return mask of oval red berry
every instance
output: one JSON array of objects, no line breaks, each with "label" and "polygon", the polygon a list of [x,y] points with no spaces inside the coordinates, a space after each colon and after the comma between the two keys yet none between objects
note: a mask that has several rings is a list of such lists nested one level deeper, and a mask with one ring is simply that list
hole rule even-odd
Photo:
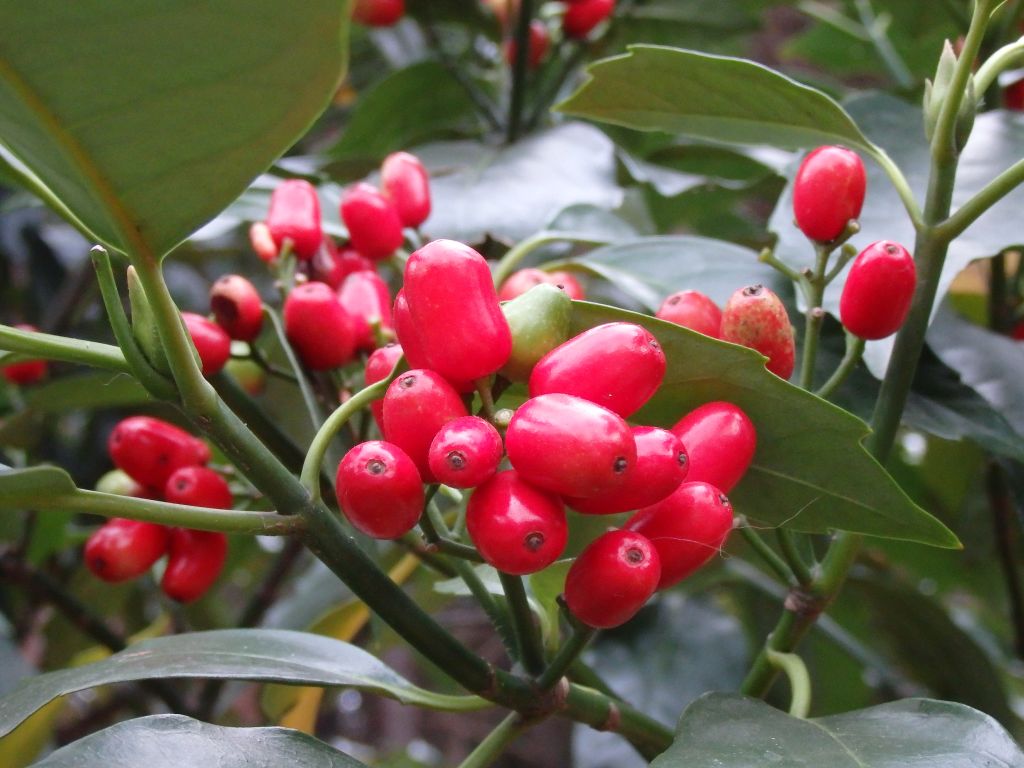
[{"label": "oval red berry", "polygon": [[456,488],[469,488],[476,487],[496,473],[504,452],[501,437],[495,427],[485,420],[475,416],[465,416],[447,422],[433,438],[428,455],[430,468],[437,482]]},{"label": "oval red berry", "polygon": [[161,588],[168,597],[182,603],[192,602],[203,596],[215,582],[223,569],[227,554],[227,537],[220,532],[173,528],[170,533],[168,562],[161,581]]},{"label": "oval red berry", "polygon": [[135,578],[148,570],[167,550],[169,540],[167,528],[158,524],[133,520],[114,518],[107,522],[90,536],[85,545],[83,557],[85,564],[94,575],[105,581],[115,583]]},{"label": "oval red berry", "polygon": [[661,572],[659,553],[647,538],[633,531],[612,530],[595,539],[572,564],[566,578],[564,597],[568,608],[577,619],[588,626],[601,629],[617,627],[631,619],[655,592]]},{"label": "oval red berry", "polygon": [[[307,180],[291,179],[282,182],[276,187],[271,197],[270,207],[266,223],[273,241],[280,250],[286,240],[291,240],[293,251],[298,258],[305,260],[311,259],[321,245],[323,237],[319,201],[316,190]],[[265,259],[266,248],[261,245],[258,252]]]},{"label": "oval red berry", "polygon": [[812,151],[803,161],[795,177],[793,189],[793,210],[797,225],[808,238],[815,241],[826,242],[836,239],[843,233],[849,221],[860,216],[866,190],[866,176],[863,162],[855,152],[839,146],[823,146]]},{"label": "oval red berry", "polygon": [[181,467],[205,464],[211,456],[208,446],[201,440],[171,424],[154,418],[143,416],[133,416],[120,421],[108,437],[108,451],[116,466],[146,487],[162,489],[170,475]]},{"label": "oval red berry", "polygon": [[912,256],[902,245],[889,241],[879,241],[868,246],[854,260],[847,276],[840,299],[840,318],[845,328],[858,337],[868,340],[882,339],[895,333],[902,325],[910,309],[916,285],[916,267]]},{"label": "oval red berry", "polygon": [[221,371],[230,358],[230,351],[231,340],[228,334],[217,324],[200,315],[189,312],[182,312],[182,318],[200,358],[202,374],[207,377],[212,376]]},{"label": "oval red berry", "polygon": [[688,481],[709,483],[725,493],[729,493],[745,474],[753,458],[756,448],[756,429],[744,411],[734,404],[722,401],[716,401],[701,406],[684,416],[671,430],[685,445],[689,458],[689,468]]},{"label": "oval red berry", "polygon": [[784,305],[776,294],[762,285],[751,285],[737,290],[730,298],[723,311],[720,334],[723,340],[742,345],[755,350],[768,358],[767,369],[787,381],[793,373],[795,362],[795,339],[794,332]]},{"label": "oval red berry", "polygon": [[385,158],[381,168],[381,185],[383,194],[392,202],[404,226],[415,228],[420,226],[428,218],[431,211],[431,198],[428,174],[421,161],[416,156],[406,152],[396,152]]},{"label": "oval red berry", "polygon": [[380,539],[396,539],[412,529],[420,518],[424,503],[422,480],[411,458],[399,446],[383,441],[368,441],[351,448],[339,465],[336,477],[337,494],[341,510],[355,528],[370,536]]},{"label": "oval red berry", "polygon": [[342,366],[351,360],[355,350],[355,329],[353,320],[338,300],[336,293],[323,283],[312,282],[294,287],[284,302],[283,315],[286,336],[305,366],[312,370],[326,370]]},{"label": "oval red berry", "polygon": [[220,509],[230,509],[233,505],[233,497],[229,485],[219,473],[206,467],[193,466],[180,468],[168,478],[164,491],[165,500],[172,503]]},{"label": "oval red berry", "polygon": [[684,290],[671,295],[663,302],[655,316],[661,319],[685,327],[713,338],[719,338],[722,315],[722,311],[714,301],[704,294],[694,290]]},{"label": "oval red berry", "polygon": [[351,246],[367,258],[374,260],[381,260],[390,256],[402,245],[404,238],[401,219],[391,202],[372,186],[361,182],[346,192],[340,204],[340,214],[349,233]]},{"label": "oval red berry", "polygon": [[262,300],[255,286],[247,279],[240,275],[225,275],[218,279],[210,289],[210,307],[218,325],[233,339],[250,342],[254,340],[260,333],[263,321]]}]

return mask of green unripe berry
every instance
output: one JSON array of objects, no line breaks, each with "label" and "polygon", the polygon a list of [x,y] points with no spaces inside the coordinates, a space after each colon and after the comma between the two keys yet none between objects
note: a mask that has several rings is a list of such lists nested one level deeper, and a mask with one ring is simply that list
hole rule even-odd
[{"label": "green unripe berry", "polygon": [[566,292],[553,285],[541,284],[535,286],[525,293],[503,304],[501,308],[509,324],[512,334],[512,351],[507,363],[500,371],[502,375],[513,381],[527,382],[536,363],[548,352],[566,341],[569,337],[572,303]]}]

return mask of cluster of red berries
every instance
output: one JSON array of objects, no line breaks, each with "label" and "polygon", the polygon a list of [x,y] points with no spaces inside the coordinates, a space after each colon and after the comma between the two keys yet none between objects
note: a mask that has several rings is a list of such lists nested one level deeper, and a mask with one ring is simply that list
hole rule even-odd
[{"label": "cluster of red berries", "polygon": [[[108,439],[109,455],[118,469],[101,479],[99,489],[118,494],[200,507],[230,509],[233,504],[232,492],[222,475],[204,465],[211,459],[210,449],[203,441],[169,423],[147,416],[133,416],[120,421]],[[195,601],[210,588],[222,570],[227,552],[227,538],[223,533],[164,526],[154,523],[113,517],[92,534],[85,545],[84,558],[87,567],[98,577],[109,582],[126,581],[142,575],[166,554],[167,560],[160,587],[168,597],[181,602]]]},{"label": "cluster of red berries", "polygon": [[[528,382],[529,398],[511,415],[499,413],[491,420],[470,414],[464,394],[488,386],[493,373],[505,373],[519,341],[507,317],[514,303],[553,293],[569,300],[557,287],[537,285],[514,301],[501,305],[486,260],[471,247],[444,239],[429,243],[410,256],[393,312],[399,343],[378,349],[367,360],[367,384],[385,379],[403,353],[411,369],[395,377],[373,410],[384,439],[359,444],[349,451],[337,468],[338,503],[351,524],[368,535],[387,539],[401,537],[418,523],[425,503],[424,483],[473,490],[466,512],[467,532],[483,559],[502,572],[520,575],[543,570],[562,555],[568,536],[567,506],[583,514],[611,514],[638,510],[624,527],[601,535],[572,565],[565,586],[565,602],[577,618],[594,627],[616,626],[631,617],[656,590],[676,583],[716,554],[732,527],[732,511],[724,494],[739,480],[752,459],[756,437],[752,423],[740,409],[728,403],[708,403],[682,419],[671,431],[626,423],[658,390],[667,367],[663,349],[646,329],[630,323],[603,324],[568,339],[568,331],[528,351],[534,363],[519,375]],[[512,469],[498,471],[506,458]]]},{"label": "cluster of red berries", "polygon": [[[0,367],[0,372],[8,382],[22,386],[37,383],[47,376],[48,366],[46,360],[24,360],[16,363],[11,363]],[[34,332],[39,330],[34,326],[25,324],[18,324],[13,327],[19,330]]]}]

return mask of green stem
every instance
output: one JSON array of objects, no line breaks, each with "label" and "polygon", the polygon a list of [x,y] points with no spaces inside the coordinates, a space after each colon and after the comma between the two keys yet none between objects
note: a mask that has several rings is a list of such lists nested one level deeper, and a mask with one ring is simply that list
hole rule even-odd
[{"label": "green stem", "polygon": [[953,240],[961,234],[982,215],[1000,200],[1024,182],[1024,160],[1019,160],[1000,174],[960,207],[945,221],[936,227],[936,236],[948,242]]},{"label": "green stem", "polygon": [[94,342],[63,337],[39,332],[21,330],[0,324],[0,349],[29,356],[33,359],[47,359],[79,364],[129,374],[133,373],[121,350],[115,346]]},{"label": "green stem", "polygon": [[813,580],[811,572],[799,551],[794,532],[785,528],[776,528],[779,545],[785,560],[799,584],[806,587],[812,584]]},{"label": "green stem", "polygon": [[783,275],[788,279],[807,290],[807,280],[805,276],[782,261],[775,256],[772,248],[763,248],[758,257],[759,261],[770,266]]},{"label": "green stem", "polygon": [[522,241],[508,251],[496,265],[494,273],[494,284],[499,287],[518,267],[525,257],[538,248],[551,243],[560,242],[570,242],[593,245],[603,245],[609,242],[605,239],[583,237],[570,233],[551,231],[542,231]]},{"label": "green stem", "polygon": [[805,297],[807,304],[805,315],[805,329],[799,386],[807,391],[813,387],[814,371],[821,329],[825,314],[821,306],[825,288],[825,275],[830,251],[830,247],[818,245],[816,249],[816,263],[813,274],[805,282]]},{"label": "green stem", "polygon": [[516,739],[528,726],[527,721],[517,713],[512,713],[502,720],[496,728],[460,763],[459,768],[486,768],[494,763],[501,755],[510,743]]},{"label": "green stem", "polygon": [[562,646],[549,664],[536,680],[537,687],[541,690],[547,690],[554,686],[562,678],[596,633],[593,628],[580,625],[575,627],[569,638]]},{"label": "green stem", "polygon": [[995,83],[999,74],[1006,70],[1024,63],[1024,37],[1002,47],[993,53],[979,68],[974,77],[977,94],[982,95]]},{"label": "green stem", "polygon": [[530,52],[530,29],[534,8],[534,0],[520,0],[515,35],[516,42],[515,55],[512,67],[513,72],[508,121],[506,135],[507,143],[513,143],[520,137],[528,73],[528,64]]},{"label": "green stem", "polygon": [[760,536],[755,529],[751,527],[744,517],[738,517],[737,522],[739,531],[755,552],[784,583],[791,586],[797,583],[795,575],[790,567]]},{"label": "green stem", "polygon": [[769,651],[768,656],[769,660],[775,668],[785,673],[790,683],[792,694],[789,715],[805,720],[809,712],[811,699],[811,682],[806,666],[801,658],[797,654]]},{"label": "green stem", "polygon": [[310,420],[314,430],[319,429],[323,421],[323,415],[315,393],[295,352],[287,338],[281,321],[276,312],[267,305],[263,305],[264,314],[270,322],[280,345],[286,356],[296,378]]},{"label": "green stem", "polygon": [[862,357],[866,341],[847,332],[846,341],[846,351],[839,365],[830,377],[815,393],[819,398],[828,399],[842,384],[859,363]]},{"label": "green stem", "polygon": [[499,571],[499,575],[510,610],[513,626],[515,630],[518,657],[529,675],[538,676],[544,668],[544,655],[539,631],[521,577],[508,574]]}]

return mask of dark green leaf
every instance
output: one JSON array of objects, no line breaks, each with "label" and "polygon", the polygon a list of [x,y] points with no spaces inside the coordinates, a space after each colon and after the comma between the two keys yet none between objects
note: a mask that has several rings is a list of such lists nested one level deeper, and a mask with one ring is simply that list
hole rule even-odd
[{"label": "dark green leaf", "polygon": [[0,736],[9,732],[27,717],[51,700],[81,690],[111,683],[157,678],[218,678],[307,685],[352,687],[390,697],[407,704],[444,709],[480,708],[484,703],[474,697],[458,697],[432,693],[414,685],[370,654],[353,645],[314,634],[284,630],[248,629],[206,631],[147,640],[94,664],[51,672],[25,681],[11,694],[0,701]]},{"label": "dark green leaf", "polygon": [[76,409],[93,409],[134,406],[149,402],[153,400],[137,381],[126,375],[101,372],[61,377],[31,389],[26,393],[25,402],[34,411],[41,413],[58,413]]},{"label": "dark green leaf", "polygon": [[44,186],[65,205],[88,235],[134,257],[164,254],[238,196],[249,182],[297,139],[325,107],[344,71],[348,3],[337,0],[310,0],[294,7],[270,0],[227,0],[214,4],[192,0],[140,4],[131,0],[84,0],[69,5],[61,0],[41,0],[7,7],[0,37],[0,140],[32,170]]},{"label": "dark green leaf", "polygon": [[31,507],[33,503],[43,498],[51,498],[69,494],[75,492],[75,486],[71,478],[65,470],[54,466],[38,466],[22,469],[12,469],[0,464],[0,502],[4,508],[23,506]]},{"label": "dark green leaf", "polygon": [[633,45],[627,54],[598,62],[589,68],[590,79],[572,96],[558,108],[565,113],[643,130],[666,131],[721,142],[745,144],[764,144],[793,149],[824,143],[839,143],[864,147],[870,144],[847,113],[828,96],[754,62],[678,49]]},{"label": "dark green leaf", "polygon": [[640,323],[653,332],[665,350],[669,365],[663,384],[653,400],[636,416],[640,424],[671,425],[694,407],[713,400],[729,400],[744,409],[758,429],[758,446],[754,461],[744,480],[729,494],[737,511],[770,525],[784,525],[796,530],[821,533],[841,529],[947,547],[958,547],[958,540],[943,524],[915,505],[860,444],[869,431],[860,419],[766,372],[761,355],[653,318],[593,304],[574,302],[574,326],[578,331],[604,322],[625,321]]},{"label": "dark green leaf", "polygon": [[364,764],[302,732],[284,728],[237,728],[217,726],[179,715],[155,715],[122,722],[67,745],[34,765],[39,768],[179,768],[184,765],[243,766],[250,768],[277,768],[281,766],[316,766],[320,768],[367,768]]},{"label": "dark green leaf", "polygon": [[1000,725],[990,717],[960,704],[924,699],[908,699],[840,715],[811,720],[796,719],[760,701],[723,694],[709,694],[691,705],[680,720],[675,744],[652,763],[652,768],[763,768],[767,765],[804,768],[903,768],[920,765],[930,768],[1021,768],[1024,764],[1024,754]]}]

